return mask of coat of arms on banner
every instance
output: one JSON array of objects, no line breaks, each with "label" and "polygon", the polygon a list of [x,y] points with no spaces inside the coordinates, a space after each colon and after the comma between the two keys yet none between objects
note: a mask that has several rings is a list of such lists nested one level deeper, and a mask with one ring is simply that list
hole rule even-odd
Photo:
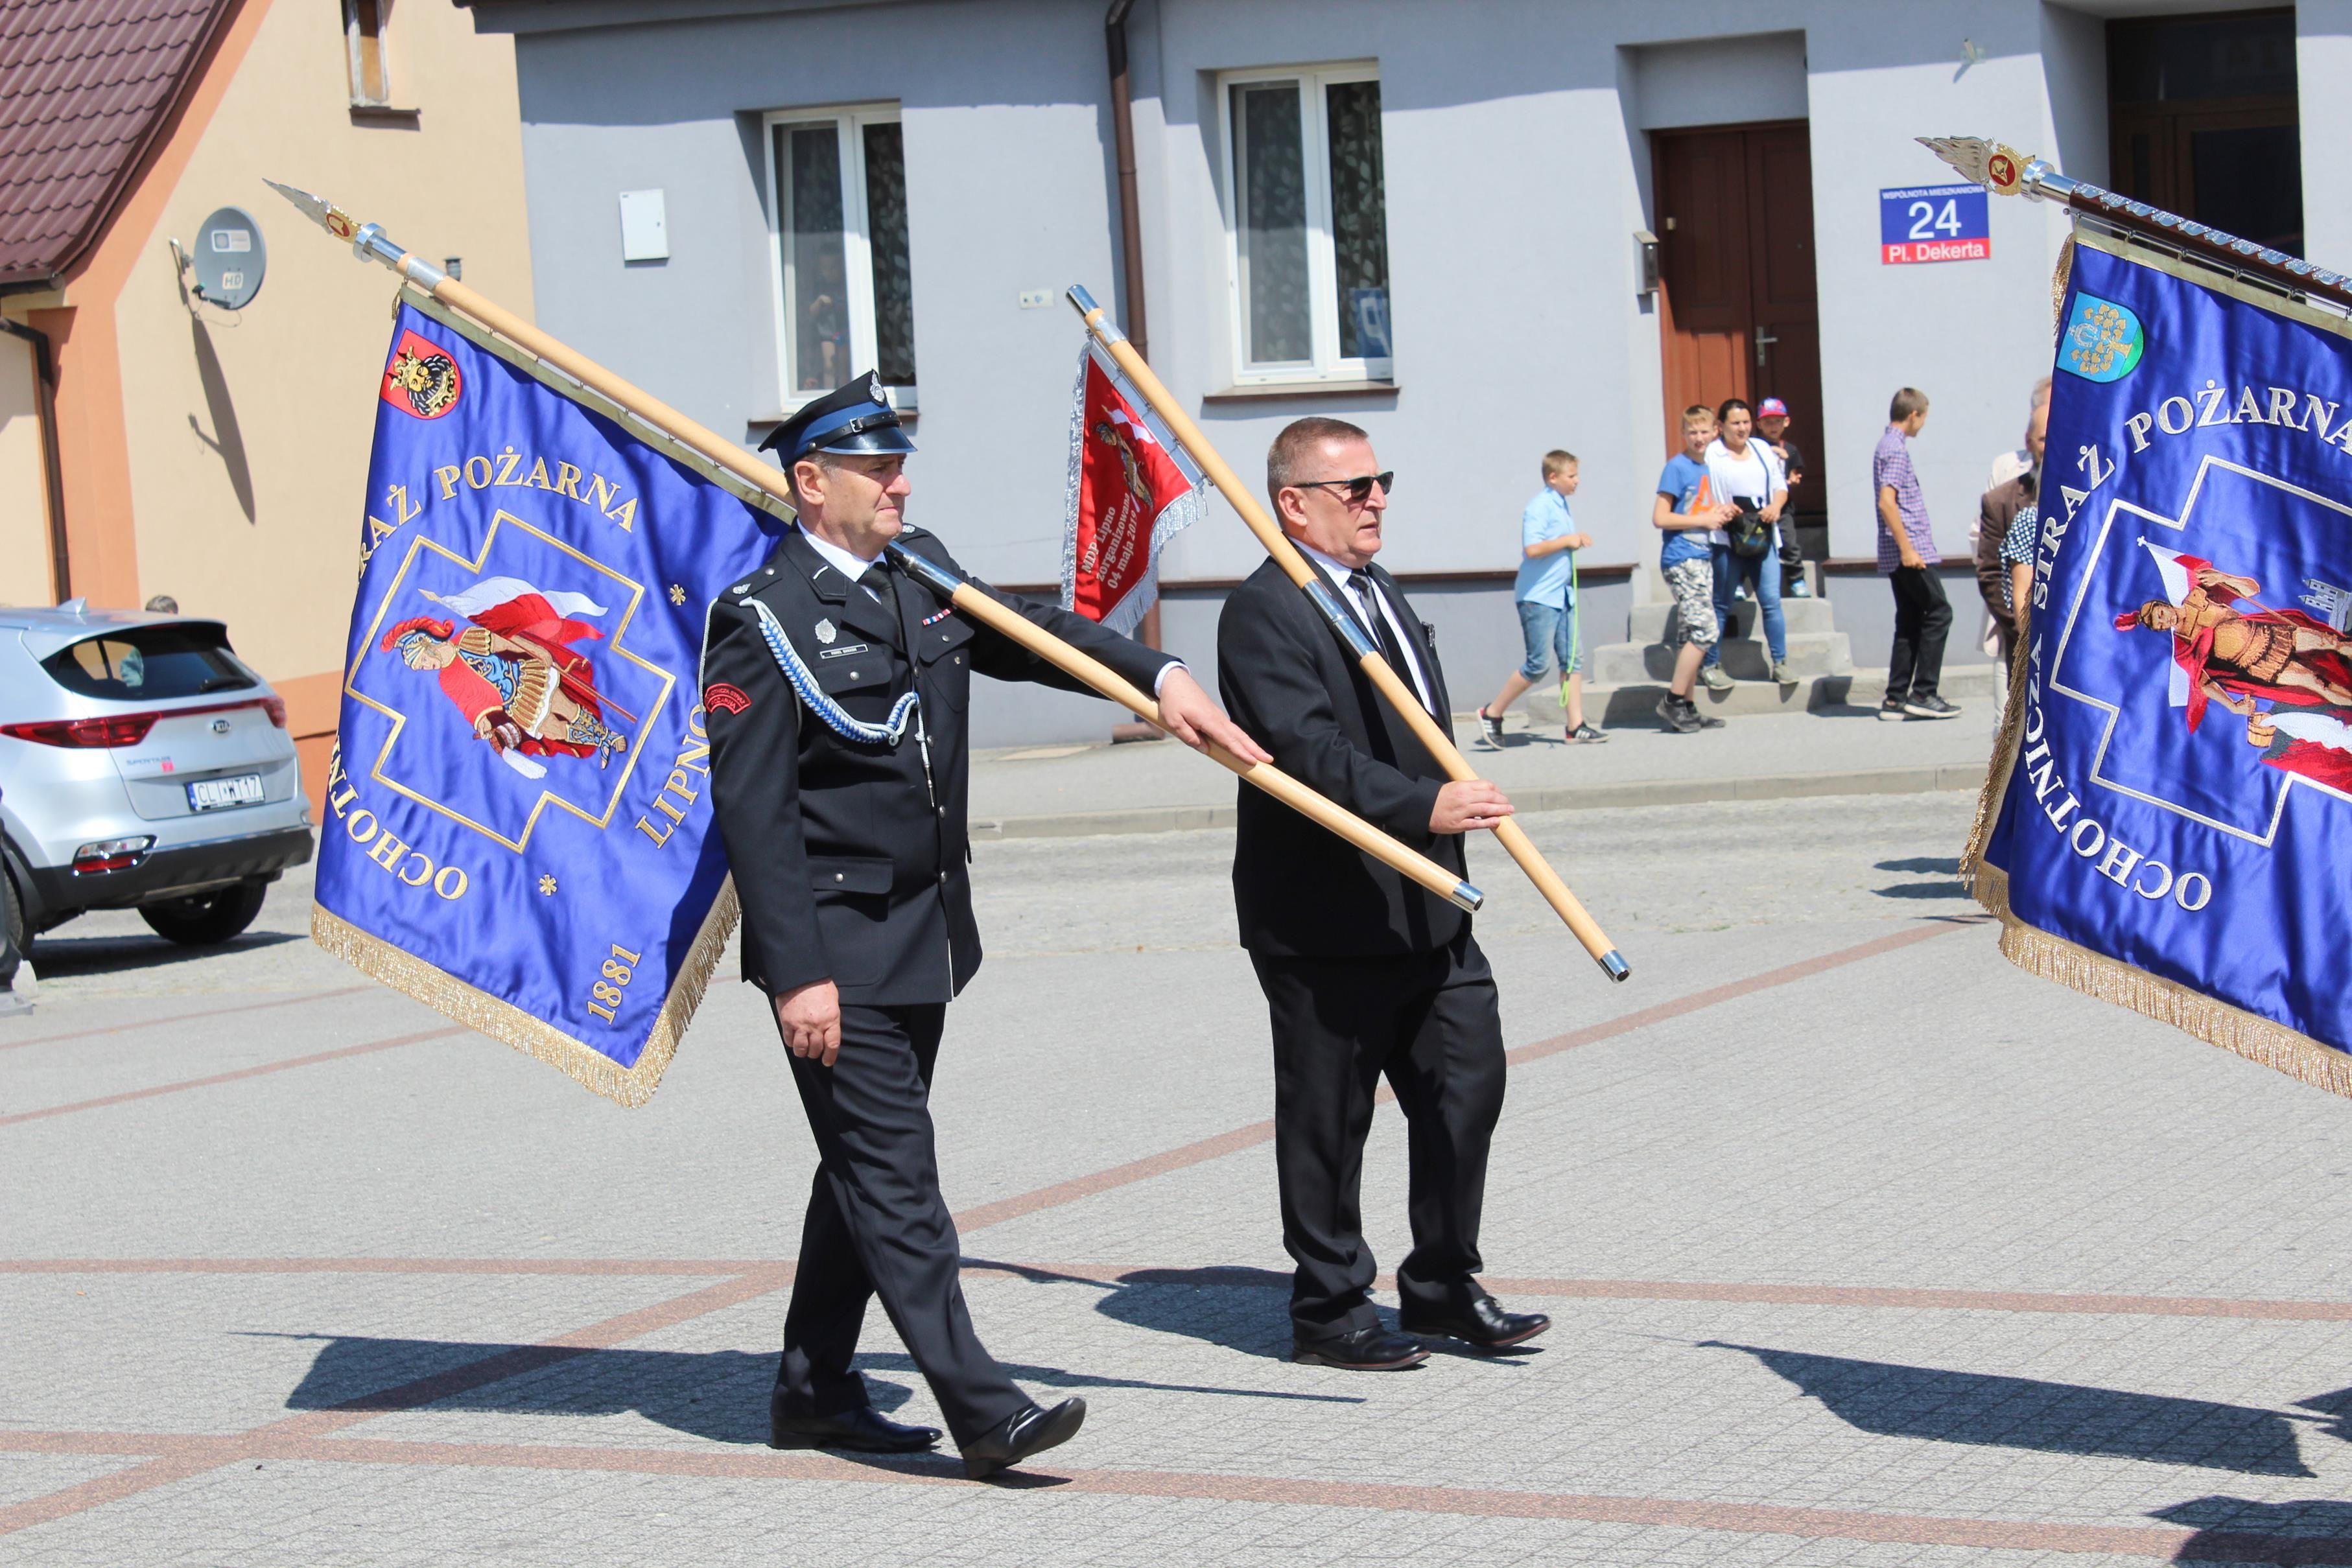
[{"label": "coat of arms on banner", "polygon": [[676,443],[629,422],[414,293],[405,295],[383,379],[337,748],[330,768],[313,926],[320,945],[465,1022],[541,1057],[625,1104],[650,1096],[716,963],[735,908],[707,796],[709,745],[697,670],[706,605],[769,555],[783,519]]},{"label": "coat of arms on banner", "polygon": [[2223,292],[2169,259],[2087,233],[2079,236],[2056,359],[2032,600],[2014,691],[1970,858],[1976,892],[2004,921],[2003,951],[2031,968],[2131,1006],[2336,1092],[2352,1094],[2352,1002],[2339,978],[2347,903],[2339,869],[2352,851],[2352,348],[2344,322],[2291,305]]}]

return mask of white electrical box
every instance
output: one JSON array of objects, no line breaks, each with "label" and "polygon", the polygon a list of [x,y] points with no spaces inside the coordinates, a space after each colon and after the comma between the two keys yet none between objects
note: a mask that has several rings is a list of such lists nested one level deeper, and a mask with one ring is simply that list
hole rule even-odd
[{"label": "white electrical box", "polygon": [[619,193],[619,200],[624,262],[667,260],[670,255],[667,234],[665,192],[659,189]]},{"label": "white electrical box", "polygon": [[1049,308],[1053,301],[1054,291],[1049,289],[1023,290],[1018,297],[1019,308],[1026,309]]}]

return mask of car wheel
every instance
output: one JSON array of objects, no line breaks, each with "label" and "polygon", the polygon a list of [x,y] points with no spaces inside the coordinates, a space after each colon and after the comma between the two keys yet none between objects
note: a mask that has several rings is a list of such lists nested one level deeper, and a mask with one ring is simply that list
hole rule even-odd
[{"label": "car wheel", "polygon": [[139,914],[153,931],[173,942],[192,946],[216,945],[229,941],[249,926],[263,906],[268,883],[257,879],[140,907]]},{"label": "car wheel", "polygon": [[13,878],[4,868],[0,868],[0,914],[4,914],[8,942],[21,958],[28,955],[34,936],[26,919],[21,900],[14,884]]}]

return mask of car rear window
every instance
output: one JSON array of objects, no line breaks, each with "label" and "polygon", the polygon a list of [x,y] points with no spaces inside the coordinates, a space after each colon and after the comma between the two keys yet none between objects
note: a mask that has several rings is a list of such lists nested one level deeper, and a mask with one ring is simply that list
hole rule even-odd
[{"label": "car rear window", "polygon": [[249,688],[259,685],[259,677],[231,653],[222,627],[199,623],[158,625],[108,632],[71,644],[43,659],[43,666],[58,684],[79,695],[111,700],[161,700]]}]

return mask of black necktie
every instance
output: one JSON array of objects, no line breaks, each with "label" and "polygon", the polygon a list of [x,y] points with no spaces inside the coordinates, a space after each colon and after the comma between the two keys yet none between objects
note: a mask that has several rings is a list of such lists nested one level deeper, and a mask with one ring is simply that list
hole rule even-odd
[{"label": "black necktie", "polygon": [[1417,694],[1416,667],[1407,657],[1383,610],[1378,588],[1367,572],[1358,570],[1350,572],[1349,581],[1353,595],[1388,664]]}]

